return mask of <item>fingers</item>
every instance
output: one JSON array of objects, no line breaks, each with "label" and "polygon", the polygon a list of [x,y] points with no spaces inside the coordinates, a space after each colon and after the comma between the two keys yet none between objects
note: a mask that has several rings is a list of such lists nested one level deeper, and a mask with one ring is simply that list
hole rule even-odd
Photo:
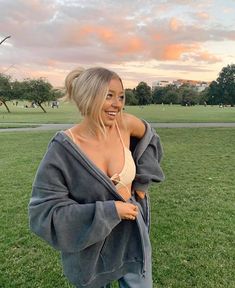
[{"label": "fingers", "polygon": [[133,210],[131,211],[138,212],[138,206],[130,203],[125,203],[131,207],[129,208]]},{"label": "fingers", "polygon": [[130,203],[125,203],[121,201],[115,201],[116,206],[117,210],[118,213],[121,219],[128,220],[135,220],[138,214],[138,208],[137,206]]},{"label": "fingers", "polygon": [[127,203],[125,204],[129,206],[129,213],[135,216],[137,216],[138,212],[138,206],[134,205],[130,203]]},{"label": "fingers", "polygon": [[132,221],[136,219],[136,216],[135,216],[129,215],[131,216],[124,216],[124,218],[122,219],[127,220],[132,220]]},{"label": "fingers", "polygon": [[144,199],[145,197],[145,192],[141,191],[136,191],[136,193],[140,199]]}]

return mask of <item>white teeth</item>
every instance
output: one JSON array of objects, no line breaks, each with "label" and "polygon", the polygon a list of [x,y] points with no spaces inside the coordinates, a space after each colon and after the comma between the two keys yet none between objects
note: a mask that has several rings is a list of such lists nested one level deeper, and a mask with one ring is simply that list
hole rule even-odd
[{"label": "white teeth", "polygon": [[116,112],[108,112],[109,115],[114,116],[116,115]]}]

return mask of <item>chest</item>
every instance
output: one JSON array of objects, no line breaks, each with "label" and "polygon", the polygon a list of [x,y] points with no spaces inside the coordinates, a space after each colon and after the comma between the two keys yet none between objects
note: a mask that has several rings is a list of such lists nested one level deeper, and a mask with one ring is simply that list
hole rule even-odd
[{"label": "chest", "polygon": [[[110,177],[116,173],[119,173],[122,169],[124,165],[125,159],[124,147],[122,141],[118,138],[113,138],[115,139],[110,139],[106,141],[103,143],[98,143],[95,141],[91,141],[88,143],[84,143],[80,141],[79,145],[82,150],[89,159],[90,160],[101,170],[107,175]],[[128,140],[127,138],[125,142],[129,145]]]}]

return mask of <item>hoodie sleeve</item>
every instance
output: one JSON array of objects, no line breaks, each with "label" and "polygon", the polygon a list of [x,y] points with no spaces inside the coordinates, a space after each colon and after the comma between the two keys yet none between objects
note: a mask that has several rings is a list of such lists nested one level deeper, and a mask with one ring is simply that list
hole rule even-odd
[{"label": "hoodie sleeve", "polygon": [[29,205],[29,215],[30,229],[37,235],[42,238],[53,247],[64,252],[77,252],[83,250],[96,243],[105,239],[115,226],[121,221],[119,217],[115,206],[115,202],[111,200],[107,201],[98,201],[94,203],[81,204],[69,197],[69,192],[64,178],[62,166],[63,162],[60,156],[61,152],[53,149],[49,149],[42,161],[38,169],[33,186],[31,199]]},{"label": "hoodie sleeve", "polygon": [[149,184],[153,181],[156,182],[162,182],[165,178],[164,174],[160,165],[161,160],[163,156],[163,149],[160,141],[160,137],[156,133],[154,129],[150,127],[150,125],[145,121],[146,129],[145,135],[139,140],[135,148],[133,155],[136,165],[136,176],[134,180],[133,185],[134,190],[140,191],[147,192]]}]

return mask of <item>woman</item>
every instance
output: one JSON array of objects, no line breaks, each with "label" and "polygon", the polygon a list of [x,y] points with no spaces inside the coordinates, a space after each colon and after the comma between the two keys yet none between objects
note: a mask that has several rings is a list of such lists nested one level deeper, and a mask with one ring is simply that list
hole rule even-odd
[{"label": "woman", "polygon": [[32,196],[29,206],[30,224],[32,231],[41,237],[61,252],[64,273],[70,281],[77,287],[95,288],[108,287],[113,280],[118,280],[120,287],[147,288],[152,287],[151,258],[151,250],[148,231],[149,225],[149,213],[147,189],[151,181],[162,181],[164,176],[159,164],[162,155],[162,151],[159,138],[146,122],[123,112],[125,97],[122,81],[117,74],[104,68],[96,67],[88,69],[76,69],[67,76],[65,83],[68,98],[74,101],[83,117],[82,122],[65,131],[58,132],[49,144],[48,149],[38,169],[33,186]]}]

